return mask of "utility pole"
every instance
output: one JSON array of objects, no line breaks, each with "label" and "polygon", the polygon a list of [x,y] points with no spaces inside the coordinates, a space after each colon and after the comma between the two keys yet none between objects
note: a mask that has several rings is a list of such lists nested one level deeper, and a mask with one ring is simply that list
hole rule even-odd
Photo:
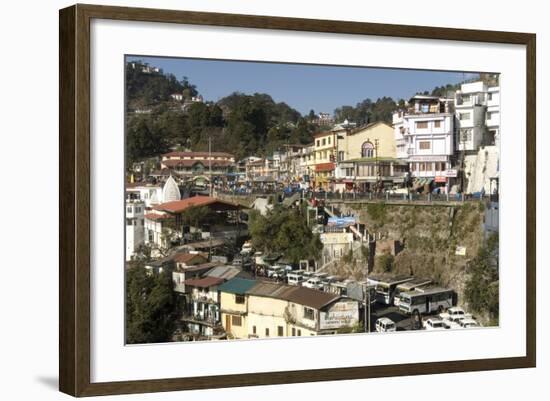
[{"label": "utility pole", "polygon": [[209,152],[208,150],[209,156],[209,171],[210,185],[209,196],[212,197],[213,195],[213,182],[212,173],[211,146],[211,136],[209,136],[208,141],[208,146]]}]

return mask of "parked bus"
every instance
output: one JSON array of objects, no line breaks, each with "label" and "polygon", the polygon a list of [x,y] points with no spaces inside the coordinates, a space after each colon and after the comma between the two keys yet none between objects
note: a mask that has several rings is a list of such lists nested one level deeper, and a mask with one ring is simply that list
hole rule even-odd
[{"label": "parked bus", "polygon": [[410,292],[418,288],[428,285],[432,283],[431,279],[416,278],[412,280],[398,285],[397,284],[396,290],[394,296],[394,300],[393,304],[398,307],[400,300],[400,294],[407,292]]},{"label": "parked bus", "polygon": [[368,277],[368,284],[376,286],[376,301],[383,304],[388,305],[392,305],[394,301],[394,298],[396,291],[398,285],[414,280],[414,276],[400,276],[396,277],[384,276],[375,277]]},{"label": "parked bus", "polygon": [[436,312],[441,313],[446,309],[452,307],[455,294],[453,290],[439,287],[429,287],[425,288],[418,288],[414,291],[403,293],[401,294],[400,299],[399,310],[408,314],[427,314]]}]

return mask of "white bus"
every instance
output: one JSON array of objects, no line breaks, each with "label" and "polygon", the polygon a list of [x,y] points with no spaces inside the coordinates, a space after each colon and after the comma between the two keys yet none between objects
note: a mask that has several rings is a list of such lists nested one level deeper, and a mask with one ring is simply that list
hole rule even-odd
[{"label": "white bus", "polygon": [[432,283],[432,279],[416,278],[412,280],[398,285],[397,284],[396,290],[394,295],[394,299],[393,304],[398,307],[400,300],[400,294],[407,292],[410,292],[420,287],[426,286]]},{"label": "white bus", "polygon": [[454,292],[453,290],[439,287],[429,287],[427,288],[418,288],[415,290],[410,292],[402,293],[400,297],[399,310],[408,314],[427,314],[436,312],[440,313],[453,306]]},{"label": "white bus", "polygon": [[376,301],[383,304],[388,305],[392,305],[394,301],[394,297],[398,285],[414,280],[414,276],[388,277],[382,276],[384,277],[369,277],[367,281],[369,285],[375,285],[376,289]]}]

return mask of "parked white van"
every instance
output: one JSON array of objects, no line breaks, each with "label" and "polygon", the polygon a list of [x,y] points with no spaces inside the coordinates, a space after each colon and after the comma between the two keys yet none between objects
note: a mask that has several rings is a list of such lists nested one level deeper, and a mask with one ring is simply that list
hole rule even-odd
[{"label": "parked white van", "polygon": [[376,332],[395,332],[397,329],[395,322],[394,323],[391,319],[384,317],[383,317],[376,320],[375,325]]},{"label": "parked white van", "polygon": [[290,285],[296,286],[300,286],[304,280],[303,270],[295,270],[297,271],[292,271],[287,273],[287,283]]}]

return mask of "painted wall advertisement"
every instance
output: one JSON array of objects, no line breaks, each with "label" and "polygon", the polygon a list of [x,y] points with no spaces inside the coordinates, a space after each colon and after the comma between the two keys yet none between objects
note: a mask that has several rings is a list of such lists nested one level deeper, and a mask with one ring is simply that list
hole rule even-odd
[{"label": "painted wall advertisement", "polygon": [[357,301],[342,301],[336,303],[324,312],[320,312],[320,329],[333,329],[348,326],[353,326],[358,323],[359,315],[358,305]]}]

